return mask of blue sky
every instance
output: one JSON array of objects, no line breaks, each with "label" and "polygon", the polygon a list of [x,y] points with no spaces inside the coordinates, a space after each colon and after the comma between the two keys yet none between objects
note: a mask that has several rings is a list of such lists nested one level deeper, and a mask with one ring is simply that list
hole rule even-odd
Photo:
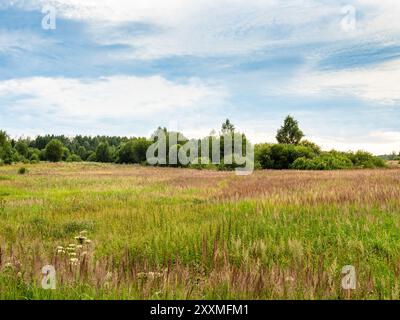
[{"label": "blue sky", "polygon": [[[115,0],[55,0],[51,1],[29,0],[0,0],[0,127],[15,137],[48,133],[147,136],[159,125],[182,131],[188,137],[204,136],[213,129],[218,130],[222,121],[227,117],[254,142],[273,141],[277,129],[286,115],[291,114],[298,119],[307,138],[320,144],[326,149],[354,150],[363,149],[379,154],[400,150],[400,3],[395,0],[372,1],[274,0],[149,0],[145,1]],[[56,30],[42,29],[43,8],[49,5],[56,10]]]}]

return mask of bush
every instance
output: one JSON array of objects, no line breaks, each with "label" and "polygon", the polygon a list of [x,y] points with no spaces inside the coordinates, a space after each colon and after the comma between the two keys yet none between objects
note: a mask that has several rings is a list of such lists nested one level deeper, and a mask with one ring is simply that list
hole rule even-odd
[{"label": "bush", "polygon": [[326,153],[312,159],[308,159],[304,157],[299,158],[294,161],[291,167],[292,169],[303,170],[329,170],[348,169],[352,167],[352,163],[350,159],[343,155],[330,153]]},{"label": "bush", "polygon": [[40,160],[40,156],[41,152],[39,149],[33,148],[29,148],[28,155],[27,159],[28,158],[30,160],[36,160],[37,158],[38,162]]},{"label": "bush", "polygon": [[40,162],[40,158],[38,154],[33,154],[30,158],[30,163],[35,164]]},{"label": "bush", "polygon": [[272,145],[267,143],[262,143],[264,144],[259,144],[255,145],[255,161],[260,167],[265,169],[270,168],[271,168],[273,164],[270,156],[271,152],[271,149]]},{"label": "bush", "polygon": [[74,154],[73,154],[69,156],[66,161],[69,162],[82,162],[82,160],[78,155]]},{"label": "bush", "polygon": [[95,152],[91,152],[91,154],[90,152],[86,160],[86,161],[91,162],[95,162],[96,160],[96,154]]},{"label": "bush", "polygon": [[118,163],[142,163],[146,161],[146,154],[148,147],[153,143],[144,138],[139,138],[137,139],[133,139],[121,145],[121,146],[118,152]]},{"label": "bush", "polygon": [[46,146],[45,150],[45,154],[46,160],[53,162],[58,162],[62,160],[63,155],[64,151],[64,147],[60,140],[54,139],[52,139]]},{"label": "bush", "polygon": [[315,152],[311,148],[304,146],[298,145],[282,144],[278,144],[272,145],[264,144],[257,146],[255,154],[255,161],[260,164],[262,168],[267,169],[289,169],[296,159],[303,157],[307,159],[311,159],[316,156]]},{"label": "bush", "polygon": [[71,154],[70,150],[68,148],[64,147],[63,146],[62,161],[66,161],[69,157]]},{"label": "bush", "polygon": [[381,168],[386,166],[386,164],[384,160],[369,153],[364,151],[358,151],[355,153],[350,153],[352,152],[347,153],[348,158],[352,161],[353,165],[358,168]]},{"label": "bush", "polygon": [[27,173],[28,173],[28,169],[24,167],[21,167],[20,169],[19,167],[18,174],[23,175]]},{"label": "bush", "polygon": [[311,149],[312,149],[315,154],[321,154],[322,151],[320,147],[316,144],[308,140],[302,140],[299,145],[307,147]]}]

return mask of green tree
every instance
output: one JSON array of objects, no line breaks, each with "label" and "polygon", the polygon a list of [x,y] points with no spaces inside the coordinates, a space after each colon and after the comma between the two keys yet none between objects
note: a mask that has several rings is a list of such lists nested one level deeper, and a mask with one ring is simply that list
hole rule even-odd
[{"label": "green tree", "polygon": [[54,162],[58,162],[62,160],[63,152],[64,154],[64,146],[61,141],[57,139],[53,139],[46,145],[45,150],[45,156],[48,161]]},{"label": "green tree", "polygon": [[10,143],[9,138],[5,131],[0,131],[0,159],[2,163],[6,164],[10,164],[12,163],[13,155],[13,150],[11,142]]},{"label": "green tree", "polygon": [[84,146],[80,146],[77,151],[77,154],[82,160],[86,160],[88,156],[88,153],[85,147]]},{"label": "green tree", "polygon": [[0,146],[0,158],[4,163],[5,164],[11,164],[13,161],[13,149],[10,141],[5,141],[5,142],[1,148]]},{"label": "green tree", "polygon": [[16,143],[15,148],[20,155],[26,158],[28,158],[29,149],[28,146],[25,141],[21,140],[20,140]]},{"label": "green tree", "polygon": [[108,163],[113,161],[113,156],[112,151],[108,143],[109,142],[102,142],[97,146],[96,151],[96,161],[99,162]]},{"label": "green tree", "polygon": [[233,134],[235,130],[235,128],[233,124],[231,123],[229,119],[225,119],[227,120],[222,124],[221,130],[221,134],[223,135],[228,134]]},{"label": "green tree", "polygon": [[308,140],[301,140],[300,145],[303,146],[307,147],[313,150],[316,154],[320,154],[322,151],[320,147],[316,144],[315,143]]},{"label": "green tree", "polygon": [[289,116],[286,117],[284,121],[284,125],[278,130],[276,138],[279,143],[282,144],[295,144],[295,145],[299,144],[301,140],[304,136],[303,132],[299,129],[298,122],[294,118],[289,115]]},{"label": "green tree", "polygon": [[5,131],[1,131],[0,129],[0,148],[4,146],[4,145],[8,139],[8,136],[6,132]]},{"label": "green tree", "polygon": [[152,143],[145,138],[139,138],[130,140],[126,143],[122,144],[118,154],[118,161],[121,163],[141,163],[146,161],[146,152],[149,147]]},{"label": "green tree", "polygon": [[65,147],[63,147],[62,160],[65,161],[68,159],[71,153],[69,149]]}]

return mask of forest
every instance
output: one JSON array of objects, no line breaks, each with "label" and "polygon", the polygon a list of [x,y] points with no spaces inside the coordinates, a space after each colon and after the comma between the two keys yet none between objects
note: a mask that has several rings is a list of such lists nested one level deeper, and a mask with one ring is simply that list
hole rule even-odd
[{"label": "forest", "polygon": [[[71,137],[63,135],[39,135],[34,138],[11,139],[5,131],[0,131],[0,165],[16,163],[37,163],[41,161],[58,162],[62,161],[69,162],[92,162],[148,165],[146,157],[146,151],[156,140],[157,132],[161,130],[166,134],[172,133],[165,128],[159,127],[150,138],[142,137],[96,136],[86,136],[78,135]],[[316,144],[304,138],[304,133],[300,130],[298,122],[291,116],[287,116],[282,127],[277,130],[276,139],[278,143],[262,143],[254,145],[254,160],[256,169],[286,169],[309,170],[329,170],[359,168],[381,168],[386,166],[386,160],[400,161],[400,153],[378,157],[362,150],[354,152],[342,152],[333,150],[324,151]],[[210,135],[197,141],[205,141],[210,145],[214,139],[220,145],[221,157],[221,163],[211,163],[210,159],[201,159],[201,149],[195,160],[188,164],[165,165],[201,169],[231,170],[241,165],[237,164],[224,164],[224,140],[227,136],[240,135],[245,144],[247,140],[246,135],[235,131],[235,127],[228,118],[222,125],[219,134]],[[184,138],[175,145],[168,145],[167,155],[174,148],[180,148],[190,139]]]}]

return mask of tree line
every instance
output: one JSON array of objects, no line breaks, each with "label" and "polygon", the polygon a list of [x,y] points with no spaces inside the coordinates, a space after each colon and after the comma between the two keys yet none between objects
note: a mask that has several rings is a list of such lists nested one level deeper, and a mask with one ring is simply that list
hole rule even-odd
[{"label": "tree line", "polygon": [[[5,131],[0,131],[0,165],[9,164],[20,162],[25,163],[37,163],[41,161],[60,162],[58,161],[75,162],[85,161],[90,162],[131,164],[141,164],[146,165],[146,152],[150,145],[155,142],[157,130],[163,130],[167,135],[169,131],[165,128],[158,128],[150,139],[143,137],[91,136],[78,135],[73,137],[68,137],[64,135],[47,135],[28,138],[11,139]],[[287,116],[282,126],[277,131],[276,137],[277,143],[263,143],[254,145],[254,154],[255,168],[264,169],[330,170],[335,169],[385,167],[385,160],[363,151],[354,152],[322,151],[320,147],[314,143],[304,139],[304,133],[300,130],[298,122],[292,116]],[[247,140],[245,134],[236,132],[235,126],[227,119],[222,125],[219,133],[198,140],[217,139],[220,146],[220,150],[223,160],[223,143],[225,135],[241,135],[244,145]],[[207,161],[200,161],[200,163],[186,166],[200,169],[205,168],[225,170],[233,169],[238,166],[234,164],[225,165],[222,160],[220,164],[211,164]],[[189,140],[185,138],[174,145],[168,145],[168,150],[184,145]],[[400,153],[396,158],[400,160]]]}]

